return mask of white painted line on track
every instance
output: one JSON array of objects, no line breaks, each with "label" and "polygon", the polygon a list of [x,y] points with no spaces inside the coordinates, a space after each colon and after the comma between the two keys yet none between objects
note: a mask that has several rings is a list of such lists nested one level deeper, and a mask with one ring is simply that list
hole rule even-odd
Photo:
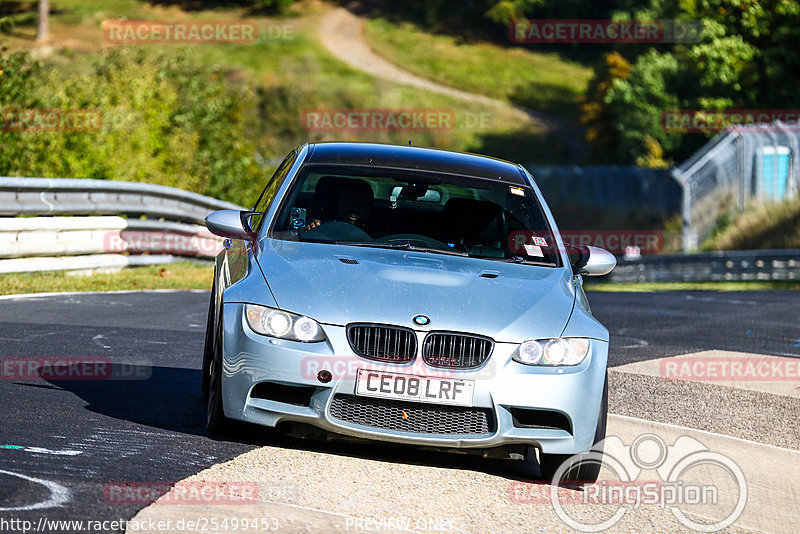
[{"label": "white painted line on track", "polygon": [[0,511],[24,511],[59,507],[70,501],[71,495],[70,490],[62,485],[55,482],[34,477],[29,476],[24,474],[0,469],[0,474],[3,474],[20,478],[26,481],[42,485],[50,491],[48,498],[42,501],[32,504],[14,507],[8,507],[0,508]]},{"label": "white painted line on track", "polygon": [[23,446],[3,444],[4,445],[0,445],[0,450],[21,451],[37,454],[42,454],[60,456],[74,456],[82,454],[84,451],[76,450],[56,450],[32,446]]}]

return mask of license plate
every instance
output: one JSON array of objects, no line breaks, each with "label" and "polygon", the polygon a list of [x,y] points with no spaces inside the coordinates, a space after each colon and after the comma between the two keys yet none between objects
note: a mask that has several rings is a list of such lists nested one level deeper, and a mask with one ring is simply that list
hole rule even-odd
[{"label": "license plate", "polygon": [[356,382],[356,395],[374,397],[452,405],[472,406],[474,387],[474,381],[461,379],[430,377],[359,369]]}]

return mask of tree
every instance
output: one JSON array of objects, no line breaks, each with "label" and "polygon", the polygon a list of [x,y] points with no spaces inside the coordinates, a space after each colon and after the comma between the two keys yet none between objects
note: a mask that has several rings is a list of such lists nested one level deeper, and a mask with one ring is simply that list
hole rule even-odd
[{"label": "tree", "polygon": [[46,41],[48,37],[49,13],[49,0],[38,0],[38,22],[36,40],[38,42]]},{"label": "tree", "polygon": [[581,112],[581,121],[586,127],[586,138],[591,144],[591,157],[594,162],[604,162],[611,161],[619,142],[615,126],[616,117],[606,99],[608,93],[618,79],[624,80],[628,78],[632,66],[619,52],[611,52],[603,56],[603,61],[595,70],[595,74],[590,82],[585,95],[582,99]]},{"label": "tree", "polygon": [[605,95],[604,100],[612,117],[617,141],[617,145],[611,154],[611,161],[640,164],[652,167],[663,167],[667,162],[663,161],[664,153],[670,154],[680,145],[681,134],[666,131],[661,124],[662,112],[669,110],[680,109],[680,101],[674,90],[681,86],[679,78],[686,75],[677,58],[669,52],[659,53],[653,49],[639,57],[626,78],[616,78]]}]

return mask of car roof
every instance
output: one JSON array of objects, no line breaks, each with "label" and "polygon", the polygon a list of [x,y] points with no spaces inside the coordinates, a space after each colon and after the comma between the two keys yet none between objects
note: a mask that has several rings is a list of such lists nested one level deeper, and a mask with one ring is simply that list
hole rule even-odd
[{"label": "car roof", "polygon": [[368,143],[327,142],[309,144],[309,152],[305,162],[312,164],[330,164],[394,168],[455,174],[484,179],[494,180],[519,185],[528,185],[519,166],[510,162],[485,156],[410,146]]}]

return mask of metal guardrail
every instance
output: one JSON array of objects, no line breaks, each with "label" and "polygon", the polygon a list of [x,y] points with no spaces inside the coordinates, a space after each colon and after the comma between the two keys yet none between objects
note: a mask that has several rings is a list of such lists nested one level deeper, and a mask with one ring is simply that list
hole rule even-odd
[{"label": "metal guardrail", "polygon": [[223,209],[243,209],[237,205],[170,187],[139,183],[85,179],[0,178],[0,273],[52,270],[82,270],[117,269],[123,266],[173,262],[188,257],[208,258],[216,255],[221,248],[221,239],[209,233],[202,224],[205,217],[212,211]]},{"label": "metal guardrail", "polygon": [[[213,257],[220,250],[221,240],[208,232],[202,224],[208,213],[221,209],[243,209],[233,204],[174,188],[149,184],[84,179],[0,178],[0,216],[0,246],[0,272],[23,272],[27,271],[116,269],[123,266],[173,262],[184,257]],[[689,254],[645,255],[635,260],[621,259],[617,267],[607,278],[610,282],[670,282],[780,280],[800,280],[800,250],[760,250]]]},{"label": "metal guardrail", "polygon": [[9,178],[0,178],[0,216],[37,215],[117,215],[122,214],[136,216],[144,215],[151,218],[190,223],[201,224],[206,215],[212,211],[224,209],[243,209],[233,204],[171,187],[142,183],[89,179]]},{"label": "metal guardrail", "polygon": [[721,281],[800,281],[800,249],[782,250],[726,251],[690,254],[677,254],[644,256],[636,260],[620,260],[617,266],[608,277],[608,281],[618,283],[643,282],[688,282]]}]

